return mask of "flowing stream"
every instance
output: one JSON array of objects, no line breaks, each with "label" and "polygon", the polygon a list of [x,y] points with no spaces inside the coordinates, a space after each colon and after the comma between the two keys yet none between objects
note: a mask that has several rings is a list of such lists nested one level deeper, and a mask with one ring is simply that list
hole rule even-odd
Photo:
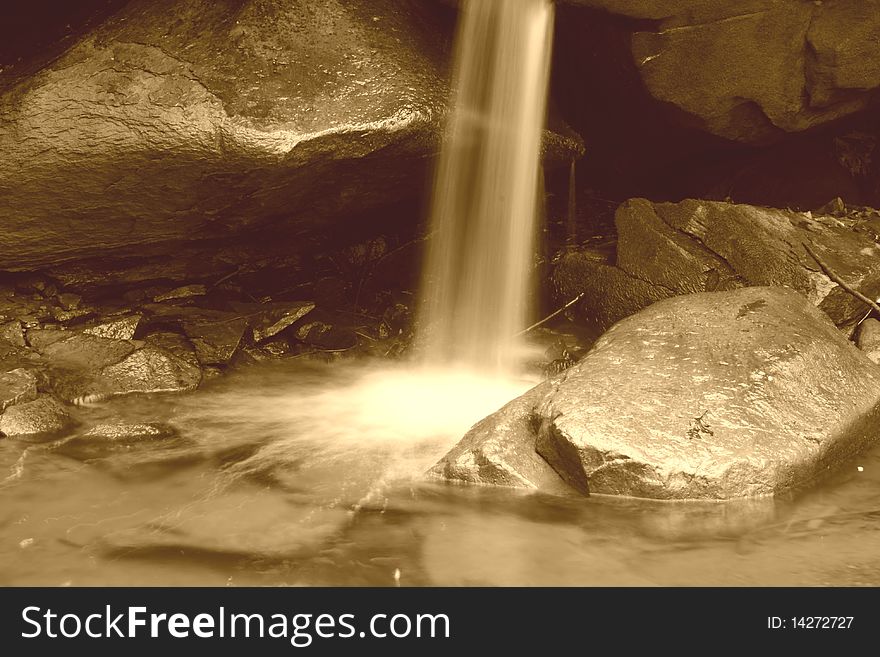
[{"label": "flowing stream", "polygon": [[[385,432],[378,424],[361,435],[348,428],[353,407],[351,383],[378,372],[367,363],[317,364],[296,360],[242,369],[189,395],[122,399],[78,410],[81,430],[59,444],[0,439],[0,584],[5,585],[482,585],[867,585],[880,586],[880,448],[864,454],[848,468],[802,497],[735,504],[670,504],[596,497],[555,497],[522,491],[426,482],[418,474],[456,440],[447,436],[420,437]],[[95,423],[118,422],[167,422],[178,433],[163,440],[95,443],[80,436]]]}]

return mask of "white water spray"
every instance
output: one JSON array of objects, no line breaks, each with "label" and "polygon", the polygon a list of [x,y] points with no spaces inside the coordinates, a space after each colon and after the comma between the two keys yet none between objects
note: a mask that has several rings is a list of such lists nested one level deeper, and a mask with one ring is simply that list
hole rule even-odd
[{"label": "white water spray", "polygon": [[[474,424],[535,384],[518,372],[519,346],[516,336],[525,326],[537,215],[541,145],[545,117],[554,7],[549,0],[464,0],[458,36],[452,113],[436,177],[432,218],[434,235],[427,261],[420,311],[422,363],[372,368],[350,367],[331,385],[322,384],[320,375],[292,400],[286,385],[279,385],[281,400],[263,393],[258,401],[249,396],[242,404],[224,397],[220,405],[250,428],[263,427],[262,432],[279,435],[231,471],[242,474],[303,468],[313,474],[327,471],[332,498],[341,495],[336,478],[343,477],[342,488],[360,496],[357,506],[383,488],[385,480],[418,476]],[[221,412],[212,408],[209,417]]]}]

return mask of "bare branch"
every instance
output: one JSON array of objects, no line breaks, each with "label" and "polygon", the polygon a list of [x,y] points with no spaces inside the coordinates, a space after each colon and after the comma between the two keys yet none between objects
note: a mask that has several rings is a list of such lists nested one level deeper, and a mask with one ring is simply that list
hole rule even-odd
[{"label": "bare branch", "polygon": [[515,337],[519,337],[544,324],[560,314],[578,302],[585,294],[585,292],[583,292],[560,308],[543,319],[539,321],[520,332],[515,335]]},{"label": "bare branch", "polygon": [[880,316],[880,305],[875,301],[864,295],[856,290],[844,281],[834,270],[829,267],[807,243],[803,243],[805,250],[817,263],[826,275],[830,279],[838,285],[844,290],[870,307],[875,312]]}]

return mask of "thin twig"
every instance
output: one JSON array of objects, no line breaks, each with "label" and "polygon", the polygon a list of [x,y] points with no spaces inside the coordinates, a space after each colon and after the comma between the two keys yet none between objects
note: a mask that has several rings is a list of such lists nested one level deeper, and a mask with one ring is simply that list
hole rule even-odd
[{"label": "thin twig", "polygon": [[870,307],[880,316],[880,307],[875,300],[873,300],[859,292],[844,281],[834,270],[829,267],[807,243],[803,243],[805,250],[817,263],[828,278],[837,284],[844,290]]},{"label": "thin twig", "polygon": [[557,316],[578,302],[585,295],[584,291],[575,298],[570,301],[566,304],[543,319],[530,326],[517,334],[513,337],[519,337],[544,324]]},{"label": "thin twig", "polygon": [[224,276],[215,282],[211,287],[217,287],[223,283],[231,279],[241,273],[245,269],[245,265],[240,265],[236,270]]}]

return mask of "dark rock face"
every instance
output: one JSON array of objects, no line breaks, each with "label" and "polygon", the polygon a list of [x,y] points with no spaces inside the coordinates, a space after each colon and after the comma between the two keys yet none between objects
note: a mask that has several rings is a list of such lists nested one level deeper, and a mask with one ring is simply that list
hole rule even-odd
[{"label": "dark rock face", "polygon": [[803,247],[807,244],[848,283],[868,296],[880,295],[880,248],[874,238],[880,215],[825,216],[717,202],[689,200],[675,204],[633,199],[620,206],[615,217],[618,234],[617,256],[613,266],[576,253],[565,256],[552,276],[560,299],[570,299],[586,291],[580,312],[604,328],[664,297],[697,292],[727,290],[745,286],[777,285],[794,288],[828,314],[837,325],[850,331],[865,315],[868,307],[830,280]]},{"label": "dark rock face", "polygon": [[293,218],[304,227],[353,207],[361,209],[399,195],[422,169],[415,165],[431,151],[446,98],[446,87],[437,56],[436,40],[420,22],[411,4],[379,0],[329,0],[318,3],[297,0],[187,1],[132,2],[38,74],[14,86],[0,98],[0,148],[5,152],[0,168],[0,267],[23,270],[101,254],[144,256],[172,249],[168,244],[227,237],[269,221]]},{"label": "dark rock face", "polygon": [[[487,468],[477,457],[526,448],[531,444],[571,487],[583,492],[664,499],[727,499],[766,495],[805,485],[877,440],[880,417],[880,371],[834,327],[820,311],[794,291],[765,287],[684,296],[662,301],[611,328],[579,364],[482,421],[434,471],[464,481],[476,481]],[[487,450],[481,448],[498,431],[500,436],[510,435],[509,427],[528,418],[531,436],[522,423],[512,446]],[[507,477],[497,483],[521,485],[521,477]]]},{"label": "dark rock face", "polygon": [[867,109],[880,84],[880,3],[875,0],[840,0],[821,2],[778,2],[774,0],[758,0],[711,2],[692,0],[641,2],[637,0],[569,0],[568,4],[600,9],[634,20],[631,41],[631,56],[645,85],[655,99],[677,109],[685,121],[721,137],[747,143],[762,143],[788,133],[802,131]]}]

